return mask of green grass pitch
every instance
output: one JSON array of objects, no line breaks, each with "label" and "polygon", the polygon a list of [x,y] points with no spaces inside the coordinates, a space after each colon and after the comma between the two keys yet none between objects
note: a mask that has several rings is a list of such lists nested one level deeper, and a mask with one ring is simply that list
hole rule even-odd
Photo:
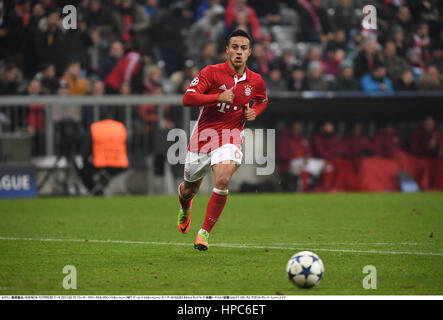
[{"label": "green grass pitch", "polygon": [[[199,195],[195,199],[190,232],[185,235],[179,233],[176,224],[178,202],[176,196],[145,196],[102,198],[69,198],[5,199],[0,201],[0,295],[282,295],[443,295],[443,193],[419,193],[415,194],[387,193],[383,194],[230,194],[224,211],[211,235],[209,252],[200,252],[192,248],[195,236],[202,223],[209,196]],[[318,254],[325,264],[325,274],[319,285],[312,289],[299,289],[289,282],[285,272],[286,263],[293,253],[307,249]],[[65,265],[74,265],[77,272],[77,289],[65,290],[62,285],[65,275],[62,271]],[[366,275],[362,271],[366,265],[376,266],[377,289],[363,289],[362,282]]]}]

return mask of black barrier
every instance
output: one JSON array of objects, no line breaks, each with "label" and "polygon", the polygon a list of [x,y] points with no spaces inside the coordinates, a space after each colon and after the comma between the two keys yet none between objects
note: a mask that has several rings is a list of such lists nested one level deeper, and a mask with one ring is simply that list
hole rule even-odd
[{"label": "black barrier", "polygon": [[299,93],[270,93],[268,109],[257,119],[256,125],[263,125],[269,127],[270,124],[281,121],[290,122],[296,120],[317,122],[326,120],[351,122],[356,121],[368,121],[383,122],[387,121],[398,122],[417,122],[429,115],[434,117],[438,123],[443,121],[443,92],[404,92],[392,94],[370,94],[359,92],[305,92]]}]

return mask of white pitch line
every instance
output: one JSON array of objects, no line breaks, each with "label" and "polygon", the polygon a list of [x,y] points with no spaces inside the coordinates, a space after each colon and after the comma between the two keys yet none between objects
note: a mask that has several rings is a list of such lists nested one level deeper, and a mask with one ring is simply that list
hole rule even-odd
[{"label": "white pitch line", "polygon": [[[414,255],[437,256],[443,256],[443,253],[437,252],[398,251],[374,250],[337,249],[325,248],[316,248],[277,246],[270,246],[247,244],[223,243],[210,244],[213,247],[247,249],[266,249],[289,250],[306,250],[330,252],[353,253],[387,254],[392,255]],[[156,242],[142,241],[120,240],[108,240],[86,239],[65,239],[43,238],[32,238],[10,237],[0,237],[0,240],[19,241],[29,241],[52,242],[59,242],[100,243],[127,244],[156,245],[185,246],[191,246],[191,243],[173,242]],[[299,245],[307,245],[301,243]]]},{"label": "white pitch line", "polygon": [[330,242],[326,243],[312,242],[289,242],[283,244],[292,245],[324,245],[329,246],[342,245],[363,246],[369,245],[380,246],[400,245],[411,246],[422,246],[429,245],[432,243],[428,243],[406,242],[357,242],[353,243],[339,242]]}]

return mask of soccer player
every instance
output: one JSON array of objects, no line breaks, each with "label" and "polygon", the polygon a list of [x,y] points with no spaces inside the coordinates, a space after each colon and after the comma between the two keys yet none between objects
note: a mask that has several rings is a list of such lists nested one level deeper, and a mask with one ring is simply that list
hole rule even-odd
[{"label": "soccer player", "polygon": [[[251,54],[252,46],[252,39],[249,34],[241,30],[235,30],[228,36],[226,48],[227,62],[214,65],[209,65],[202,69],[197,77],[193,79],[183,98],[183,106],[199,107],[199,116],[192,133],[186,156],[184,171],[184,180],[178,187],[180,207],[177,220],[178,228],[181,233],[187,233],[191,224],[191,214],[194,197],[198,191],[204,177],[212,167],[214,178],[214,185],[213,192],[207,206],[204,223],[198,233],[193,247],[201,251],[207,250],[209,246],[208,242],[209,234],[223,211],[228,196],[230,180],[232,176],[241,162],[243,156],[241,149],[245,121],[253,121],[266,108],[268,101],[264,82],[260,75],[248,69],[246,63]],[[253,105],[249,105],[252,99]]]}]

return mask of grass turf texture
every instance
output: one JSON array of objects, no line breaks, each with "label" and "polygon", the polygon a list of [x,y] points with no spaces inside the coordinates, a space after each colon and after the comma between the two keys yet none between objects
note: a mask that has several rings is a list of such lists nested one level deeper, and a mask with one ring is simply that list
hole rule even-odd
[{"label": "grass turf texture", "polygon": [[[198,195],[194,203],[191,229],[187,235],[180,234],[176,225],[178,202],[176,196],[156,196],[101,198],[49,198],[6,200],[0,200],[0,295],[20,294],[57,295],[73,294],[90,295],[304,295],[368,295],[372,294],[395,295],[443,295],[443,193],[393,194],[231,194],[221,217],[211,234],[209,252],[200,252],[192,248],[195,236],[203,221],[208,196]],[[310,290],[296,288],[287,278],[285,271],[287,261],[295,252],[304,250],[315,251],[325,264],[325,276],[318,286]],[[374,265],[377,271],[377,290],[366,290],[362,288],[363,268],[367,265]],[[62,286],[64,265],[74,265],[77,270],[77,290],[65,290]],[[93,240],[140,241],[137,243],[97,242]],[[72,240],[42,241],[37,239],[76,239]]]}]

